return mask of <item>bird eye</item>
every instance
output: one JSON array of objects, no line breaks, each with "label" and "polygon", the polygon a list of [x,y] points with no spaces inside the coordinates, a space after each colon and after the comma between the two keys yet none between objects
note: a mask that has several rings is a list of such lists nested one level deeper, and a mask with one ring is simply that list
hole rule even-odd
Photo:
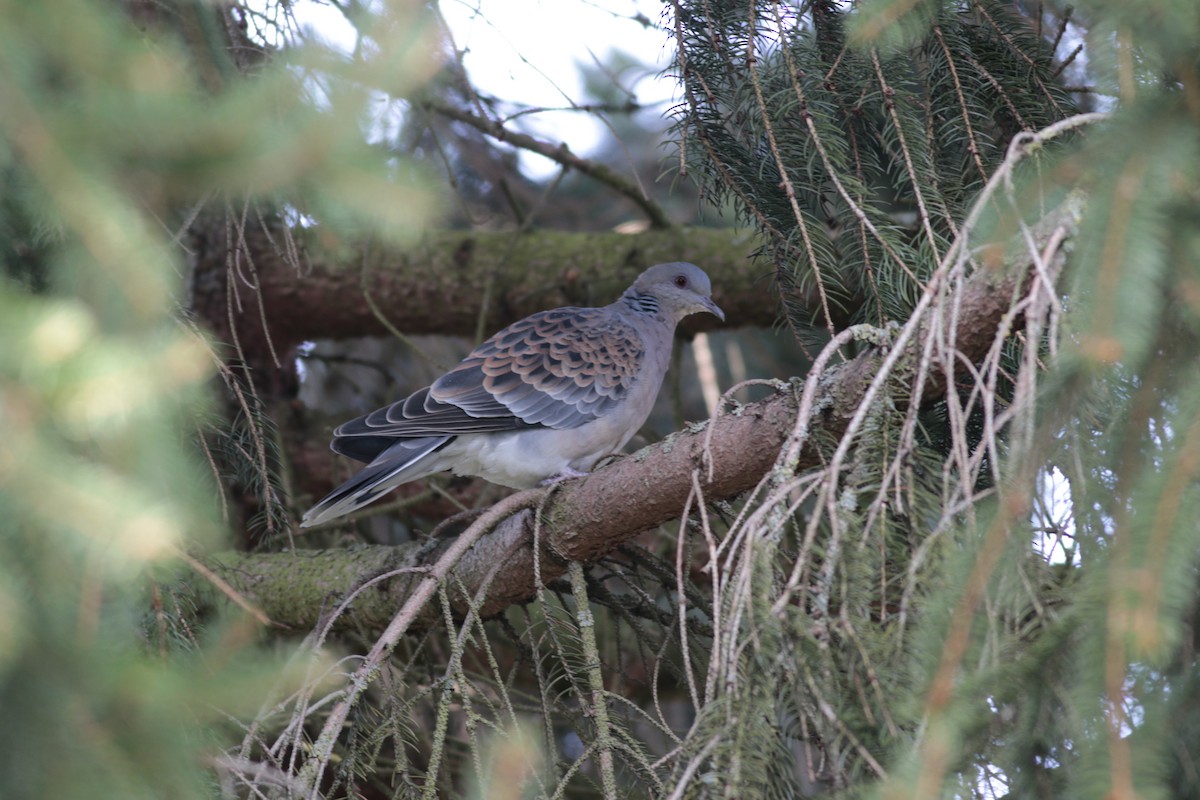
[{"label": "bird eye", "polygon": [[686,288],[688,284],[688,280],[686,276],[682,275],[677,275],[674,280],[675,285],[680,288]]}]

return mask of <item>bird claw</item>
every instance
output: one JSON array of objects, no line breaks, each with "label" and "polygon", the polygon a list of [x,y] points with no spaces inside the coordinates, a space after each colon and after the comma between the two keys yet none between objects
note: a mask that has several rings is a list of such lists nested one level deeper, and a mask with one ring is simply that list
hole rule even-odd
[{"label": "bird claw", "polygon": [[539,484],[539,486],[551,486],[571,479],[584,477],[590,474],[589,472],[582,472],[568,467],[559,473],[543,480]]}]

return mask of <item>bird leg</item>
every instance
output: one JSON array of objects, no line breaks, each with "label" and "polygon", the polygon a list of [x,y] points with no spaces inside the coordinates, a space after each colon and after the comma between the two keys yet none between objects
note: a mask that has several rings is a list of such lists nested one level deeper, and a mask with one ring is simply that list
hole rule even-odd
[{"label": "bird leg", "polygon": [[557,474],[541,481],[538,486],[551,486],[571,479],[584,477],[590,474],[589,472],[583,472],[567,467]]}]

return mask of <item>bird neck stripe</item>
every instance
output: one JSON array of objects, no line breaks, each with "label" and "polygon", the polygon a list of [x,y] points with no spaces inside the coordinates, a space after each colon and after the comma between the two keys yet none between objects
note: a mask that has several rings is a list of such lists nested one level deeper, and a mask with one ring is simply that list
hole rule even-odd
[{"label": "bird neck stripe", "polygon": [[649,314],[656,314],[660,309],[658,300],[655,296],[648,294],[632,293],[625,296],[625,302],[632,310]]}]

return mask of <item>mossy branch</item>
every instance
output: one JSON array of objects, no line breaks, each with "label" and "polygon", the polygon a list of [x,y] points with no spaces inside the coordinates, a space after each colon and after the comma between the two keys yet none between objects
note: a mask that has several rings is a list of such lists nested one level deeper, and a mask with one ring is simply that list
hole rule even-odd
[{"label": "mossy branch", "polygon": [[[248,225],[238,243],[227,244],[224,224],[194,225],[189,246],[197,256],[193,309],[219,339],[232,341],[228,327],[233,324],[244,347],[253,348],[267,318],[275,351],[317,338],[335,339],[388,334],[387,328],[364,297],[368,293],[379,310],[406,334],[475,335],[489,282],[491,300],[483,311],[487,329],[495,330],[534,312],[561,305],[602,305],[615,299],[640,271],[653,264],[672,261],[693,261],[713,275],[717,301],[726,312],[729,326],[770,326],[777,320],[778,300],[769,279],[770,267],[751,259],[760,243],[757,235],[746,230],[677,228],[629,235],[614,233],[428,231],[408,246],[359,248],[330,253],[314,246],[301,253],[303,269],[272,243],[270,232]],[[254,288],[230,282],[225,265],[230,246],[241,246],[253,252],[257,282]],[[696,316],[683,329],[692,332],[717,323]],[[229,292],[239,293],[243,312],[231,318]],[[801,305],[807,298],[793,297],[788,302]]]}]

